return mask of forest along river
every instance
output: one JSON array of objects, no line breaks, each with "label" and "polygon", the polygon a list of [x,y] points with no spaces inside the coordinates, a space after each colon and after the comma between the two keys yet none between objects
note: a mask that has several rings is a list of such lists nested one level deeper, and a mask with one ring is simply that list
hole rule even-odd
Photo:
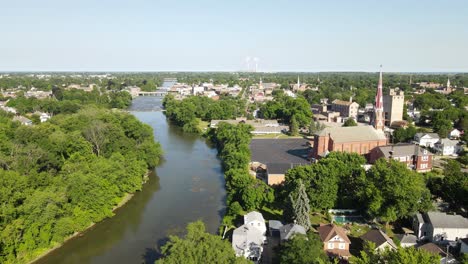
[{"label": "forest along river", "polygon": [[157,247],[166,241],[167,236],[173,234],[179,235],[183,233],[187,223],[200,219],[204,221],[209,231],[215,233],[220,224],[221,218],[225,209],[225,198],[224,179],[220,161],[217,157],[217,150],[206,143],[204,139],[198,136],[184,133],[178,128],[168,123],[162,112],[157,112],[161,105],[161,99],[154,97],[139,97],[134,100],[130,110],[139,120],[150,125],[154,130],[155,139],[161,143],[164,153],[164,158],[159,166],[151,173],[149,181],[144,185],[142,192],[137,192],[129,202],[115,211],[115,216],[99,223],[80,236],[71,240],[35,263],[39,264],[98,263],[153,263],[158,255]]}]

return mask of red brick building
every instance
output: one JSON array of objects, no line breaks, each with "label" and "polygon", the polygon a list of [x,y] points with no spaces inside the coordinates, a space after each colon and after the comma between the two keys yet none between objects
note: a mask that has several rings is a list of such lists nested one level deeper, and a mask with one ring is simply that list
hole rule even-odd
[{"label": "red brick building", "polygon": [[433,158],[433,154],[417,145],[411,144],[399,144],[397,145],[385,146],[381,146],[376,148],[371,151],[370,158],[370,163],[374,164],[373,163],[380,158],[393,159],[400,162],[405,163],[409,169],[412,169],[418,172],[426,172],[432,169]]},{"label": "red brick building", "polygon": [[317,159],[326,156],[329,152],[336,151],[355,153],[362,155],[369,159],[369,154],[371,150],[379,146],[383,146],[387,145],[387,139],[383,131],[377,130],[370,126],[355,126],[353,127],[333,127],[327,128],[315,134],[314,140],[314,144],[311,157]]}]

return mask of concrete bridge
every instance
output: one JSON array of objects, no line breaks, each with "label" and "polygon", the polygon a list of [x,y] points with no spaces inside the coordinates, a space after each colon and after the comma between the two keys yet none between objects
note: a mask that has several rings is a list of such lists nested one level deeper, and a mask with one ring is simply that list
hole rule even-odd
[{"label": "concrete bridge", "polygon": [[167,94],[167,90],[156,90],[158,91],[150,92],[146,92],[142,91],[138,92],[138,96],[148,96],[163,97]]}]

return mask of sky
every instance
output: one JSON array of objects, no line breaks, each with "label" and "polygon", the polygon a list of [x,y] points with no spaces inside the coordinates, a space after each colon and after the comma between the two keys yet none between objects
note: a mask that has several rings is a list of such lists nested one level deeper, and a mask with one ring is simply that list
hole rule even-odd
[{"label": "sky", "polygon": [[0,71],[247,71],[246,57],[258,58],[258,71],[377,71],[382,63],[385,72],[468,72],[468,0],[324,0],[320,1],[240,0],[199,0],[195,1],[169,0],[165,1],[151,0],[0,0]]}]

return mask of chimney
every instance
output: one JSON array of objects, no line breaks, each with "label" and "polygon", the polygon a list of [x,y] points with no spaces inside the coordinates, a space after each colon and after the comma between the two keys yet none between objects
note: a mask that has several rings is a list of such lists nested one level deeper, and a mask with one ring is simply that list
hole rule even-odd
[{"label": "chimney", "polygon": [[354,97],[350,96],[349,102],[352,103],[352,98]]}]

